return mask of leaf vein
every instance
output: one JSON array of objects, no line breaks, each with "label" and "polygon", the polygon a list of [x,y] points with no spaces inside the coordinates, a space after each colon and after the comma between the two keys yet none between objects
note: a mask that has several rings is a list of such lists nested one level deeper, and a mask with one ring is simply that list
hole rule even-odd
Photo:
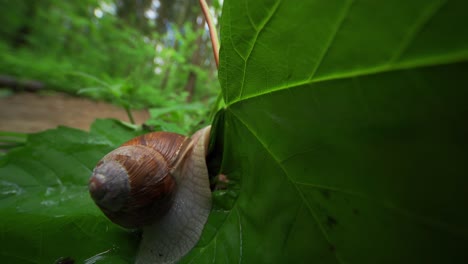
[{"label": "leaf vein", "polygon": [[404,53],[409,47],[413,42],[415,38],[434,17],[442,8],[447,2],[447,0],[442,0],[431,5],[425,10],[422,13],[413,25],[411,26],[405,39],[402,40],[401,44],[398,49],[396,49],[394,53],[389,62],[391,64],[399,60]]},{"label": "leaf vein", "polygon": [[277,11],[279,6],[282,0],[278,0],[274,5],[272,9],[268,14],[265,19],[261,22],[259,27],[255,35],[249,50],[248,51],[247,55],[244,60],[243,74],[241,84],[240,90],[238,98],[242,98],[242,96],[245,84],[245,79],[247,70],[247,64],[249,60],[251,54],[257,43],[258,37],[268,23],[272,18]]},{"label": "leaf vein", "polygon": [[237,215],[239,226],[239,246],[240,250],[239,255],[239,259],[238,263],[241,263],[243,254],[243,244],[242,227],[241,220],[239,212],[237,208],[236,209]]},{"label": "leaf vein", "polygon": [[[236,47],[231,36],[232,36],[232,24],[231,26],[232,20],[229,20],[229,27],[228,25],[229,31],[230,32],[225,35],[230,36],[229,39],[233,48],[233,49],[241,59],[245,61],[246,60],[242,54],[239,51]],[[227,10],[229,15],[228,15],[230,18],[231,14],[231,10],[228,4],[227,6]]]},{"label": "leaf vein", "polygon": [[[251,134],[255,137],[265,150],[276,162],[281,169],[288,180],[294,187],[299,195],[301,200],[302,200],[309,210],[322,234],[329,245],[333,245],[332,244],[329,237],[325,229],[319,220],[315,212],[310,205],[302,192],[295,182],[290,176],[287,171],[276,156],[270,150],[260,138],[253,130],[252,128],[230,109],[228,108],[232,115],[240,121]],[[338,263],[345,263],[338,255],[336,251],[332,252]]]},{"label": "leaf vein", "polygon": [[320,56],[318,61],[312,71],[308,79],[310,80],[314,77],[324,58],[328,52],[330,48],[334,42],[336,38],[337,34],[342,26],[343,26],[344,22],[345,21],[354,2],[354,0],[350,0],[347,4],[343,9],[342,12],[338,18],[335,28],[327,42],[326,46]]},{"label": "leaf vein", "polygon": [[418,68],[427,68],[437,66],[463,62],[468,60],[468,49],[457,53],[446,55],[437,56],[425,58],[418,60],[406,61],[391,65],[381,65],[374,67],[352,71],[336,73],[311,80],[309,79],[303,80],[272,88],[273,89],[263,90],[258,93],[252,93],[251,95],[245,96],[240,100],[239,98],[227,104],[227,107],[246,100],[251,99],[270,93],[296,88],[300,86],[329,81],[344,80],[342,79],[365,77],[363,76],[385,73],[394,72],[402,70],[414,70]]},{"label": "leaf vein", "polygon": [[245,5],[246,13],[250,23],[253,28],[257,31],[258,31],[258,29],[253,21],[253,20],[250,14],[248,4],[249,1],[247,0],[244,1]]}]

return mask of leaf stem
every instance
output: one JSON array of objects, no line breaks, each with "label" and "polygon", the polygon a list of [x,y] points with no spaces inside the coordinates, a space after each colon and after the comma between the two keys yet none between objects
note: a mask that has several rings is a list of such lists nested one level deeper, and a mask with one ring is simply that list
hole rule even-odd
[{"label": "leaf stem", "polygon": [[223,98],[223,94],[221,93],[219,93],[216,100],[215,104],[214,104],[210,114],[209,117],[210,122],[213,122],[215,116],[217,112],[224,104]]},{"label": "leaf stem", "polygon": [[208,25],[210,36],[214,57],[216,63],[216,67],[219,68],[219,42],[216,28],[213,21],[213,17],[212,17],[207,4],[205,0],[199,0],[200,5]]},{"label": "leaf stem", "polygon": [[130,123],[134,125],[135,123],[133,116],[129,107],[127,106],[124,107],[124,108],[130,121]]}]

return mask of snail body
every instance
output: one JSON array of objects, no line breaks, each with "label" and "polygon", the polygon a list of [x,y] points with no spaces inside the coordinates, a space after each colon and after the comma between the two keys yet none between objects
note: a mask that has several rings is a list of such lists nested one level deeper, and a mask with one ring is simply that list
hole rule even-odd
[{"label": "snail body", "polygon": [[144,231],[135,263],[172,263],[178,260],[194,247],[198,241],[211,209],[211,194],[205,158],[209,139],[210,127],[206,127],[198,131],[190,138],[178,134],[166,132],[154,132],[134,138],[108,154],[97,164],[89,181],[89,188],[91,196],[97,205],[110,220],[117,224],[127,228],[140,228]]}]

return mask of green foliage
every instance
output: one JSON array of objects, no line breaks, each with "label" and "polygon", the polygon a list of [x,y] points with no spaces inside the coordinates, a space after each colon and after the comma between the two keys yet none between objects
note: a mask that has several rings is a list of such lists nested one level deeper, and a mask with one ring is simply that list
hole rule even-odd
[{"label": "green foliage", "polygon": [[[197,75],[196,87],[194,99],[201,100],[215,95],[219,86],[209,64],[193,65],[191,59],[197,47],[197,38],[205,33],[201,30],[194,30],[189,22],[180,28],[175,26],[164,35],[152,34],[144,35],[137,29],[127,26],[121,19],[111,12],[105,11],[102,5],[115,5],[114,1],[63,1],[49,0],[47,1],[7,1],[7,8],[2,8],[0,19],[2,26],[0,40],[0,73],[15,76],[21,79],[33,79],[41,81],[49,88],[74,93],[85,88],[88,92],[84,94],[97,99],[108,100],[120,105],[124,104],[132,108],[155,107],[168,107],[163,103],[176,96],[181,98],[178,102],[185,102],[187,95],[184,90],[190,71],[195,71]],[[121,94],[117,97],[107,92],[92,79],[76,75],[76,73],[91,76],[108,84],[113,87],[118,87]],[[95,14],[98,9],[102,12],[101,18]]]},{"label": "green foliage", "polygon": [[[299,3],[243,0],[225,2],[221,31],[220,78],[226,107],[217,114],[213,127],[213,146],[210,169],[220,165],[220,170],[229,180],[227,189],[215,190],[213,209],[198,246],[181,262],[207,263],[467,263],[468,211],[466,200],[468,145],[467,136],[468,59],[467,4],[463,1],[328,1],[307,1]],[[110,263],[131,261],[136,246],[135,237],[111,224],[99,213],[86,192],[86,183],[91,169],[103,154],[134,135],[116,123],[99,121],[89,133],[63,128],[29,136],[25,146],[12,151],[0,159],[0,229],[1,257],[8,262],[51,262],[60,257],[71,257],[79,261],[95,256],[96,260]],[[168,107],[153,111],[153,116],[183,120],[174,108]],[[199,105],[188,105],[186,110],[199,111]]]},{"label": "green foliage", "polygon": [[170,131],[182,134],[190,134],[209,123],[208,116],[208,110],[205,104],[199,103],[193,103],[189,104],[181,105],[176,104],[167,107],[159,108],[154,108],[149,110],[151,117],[145,124],[153,128],[150,130],[163,131]]},{"label": "green foliage", "polygon": [[187,258],[187,262],[260,263],[467,263],[468,209],[466,199],[468,147],[467,103],[468,91],[468,17],[463,13],[468,7],[465,1],[306,1],[299,4],[276,1],[246,1],[225,1],[222,24],[220,79],[227,104],[217,130],[222,130],[224,154],[221,172],[240,185],[240,194],[215,234],[206,234],[204,243]]}]

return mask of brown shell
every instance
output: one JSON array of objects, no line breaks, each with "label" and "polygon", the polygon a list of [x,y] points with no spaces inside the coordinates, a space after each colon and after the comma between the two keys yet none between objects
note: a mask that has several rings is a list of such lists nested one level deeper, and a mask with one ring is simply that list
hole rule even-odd
[{"label": "brown shell", "polygon": [[173,177],[172,172],[175,168],[190,146],[190,138],[177,134],[165,132],[154,132],[137,137],[125,143],[120,147],[106,155],[97,165],[89,182],[90,193],[96,203],[112,222],[128,228],[135,228],[150,224],[165,214],[171,205],[177,182]]},{"label": "brown shell", "polygon": [[211,127],[209,126],[199,130],[191,137],[191,141],[186,151],[187,154],[178,154],[182,157],[175,163],[177,164],[173,172],[177,181],[177,190],[174,195],[171,208],[158,221],[151,225],[143,227],[143,232],[139,250],[136,259],[136,264],[161,263],[175,263],[192,249],[197,243],[200,238],[206,222],[211,210],[211,193],[207,166],[206,161],[207,148],[209,141]]}]

